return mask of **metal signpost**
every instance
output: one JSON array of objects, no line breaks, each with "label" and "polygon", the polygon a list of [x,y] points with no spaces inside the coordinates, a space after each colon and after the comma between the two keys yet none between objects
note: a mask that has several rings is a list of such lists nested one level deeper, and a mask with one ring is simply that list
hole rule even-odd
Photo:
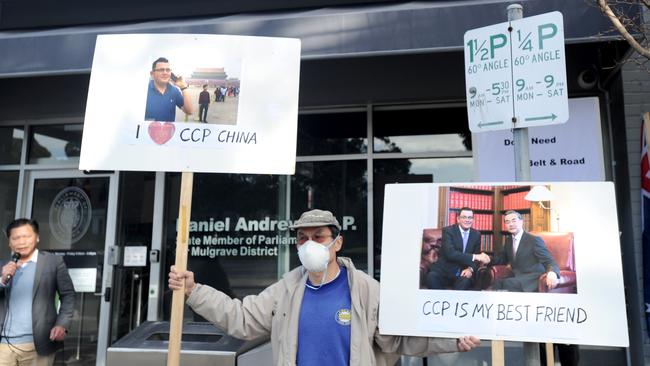
[{"label": "metal signpost", "polygon": [[[523,7],[517,3],[507,7],[508,22],[467,31],[464,36],[466,79],[466,93],[469,127],[473,133],[495,130],[512,129],[514,137],[515,175],[517,181],[530,181],[529,141],[527,127],[565,123],[569,117],[564,38],[563,15],[557,11],[523,19]],[[531,366],[540,364],[539,344],[524,342],[525,365]],[[504,365],[504,341],[492,341],[492,364]],[[547,363],[553,361],[552,345],[547,344]]]}]

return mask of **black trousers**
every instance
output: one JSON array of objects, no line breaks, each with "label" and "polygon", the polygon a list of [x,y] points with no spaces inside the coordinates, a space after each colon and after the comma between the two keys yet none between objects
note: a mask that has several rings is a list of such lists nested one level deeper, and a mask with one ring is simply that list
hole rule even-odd
[{"label": "black trousers", "polygon": [[201,122],[207,122],[207,115],[209,104],[200,104],[199,107],[199,117]]},{"label": "black trousers", "polygon": [[429,289],[448,289],[450,288],[456,290],[468,290],[471,286],[473,282],[471,278],[460,277],[456,277],[455,274],[445,273],[445,271],[432,269],[427,275],[426,280],[427,285]]},{"label": "black trousers", "polygon": [[[579,345],[554,344],[554,348],[557,354],[561,365],[564,366],[577,366],[579,363]],[[546,359],[545,344],[540,343],[540,355],[541,365],[546,365]]]}]

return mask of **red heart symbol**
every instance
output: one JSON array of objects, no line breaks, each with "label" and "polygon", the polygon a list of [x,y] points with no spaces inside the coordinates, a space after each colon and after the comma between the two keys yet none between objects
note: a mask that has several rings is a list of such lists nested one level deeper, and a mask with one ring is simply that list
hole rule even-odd
[{"label": "red heart symbol", "polygon": [[165,123],[157,122],[152,122],[148,127],[148,132],[150,136],[154,142],[160,145],[164,144],[171,139],[175,131],[175,127],[173,123],[169,122],[163,122]]}]

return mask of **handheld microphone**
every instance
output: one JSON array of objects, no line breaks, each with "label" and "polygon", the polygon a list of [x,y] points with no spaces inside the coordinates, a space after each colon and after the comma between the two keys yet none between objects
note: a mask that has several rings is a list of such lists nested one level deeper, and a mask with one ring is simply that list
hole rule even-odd
[{"label": "handheld microphone", "polygon": [[[20,258],[21,258],[21,254],[16,252],[15,251],[12,255],[11,260],[15,263],[17,263]],[[6,279],[5,283],[7,283],[11,280],[12,276],[11,274],[9,275],[7,275],[7,279]]]}]

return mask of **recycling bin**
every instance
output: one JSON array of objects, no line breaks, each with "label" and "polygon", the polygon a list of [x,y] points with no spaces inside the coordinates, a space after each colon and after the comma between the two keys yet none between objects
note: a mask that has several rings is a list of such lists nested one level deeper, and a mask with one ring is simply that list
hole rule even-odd
[{"label": "recycling bin", "polygon": [[[253,341],[244,341],[230,336],[210,323],[200,322],[188,322],[183,325],[183,333],[181,339],[181,347],[180,364],[196,366],[246,366],[259,365],[260,360],[266,360],[268,364],[272,364],[272,352],[267,338]],[[169,322],[162,321],[145,322],[107,349],[107,355],[106,366],[136,365],[141,366],[158,366],[166,364],[169,338]]]}]

